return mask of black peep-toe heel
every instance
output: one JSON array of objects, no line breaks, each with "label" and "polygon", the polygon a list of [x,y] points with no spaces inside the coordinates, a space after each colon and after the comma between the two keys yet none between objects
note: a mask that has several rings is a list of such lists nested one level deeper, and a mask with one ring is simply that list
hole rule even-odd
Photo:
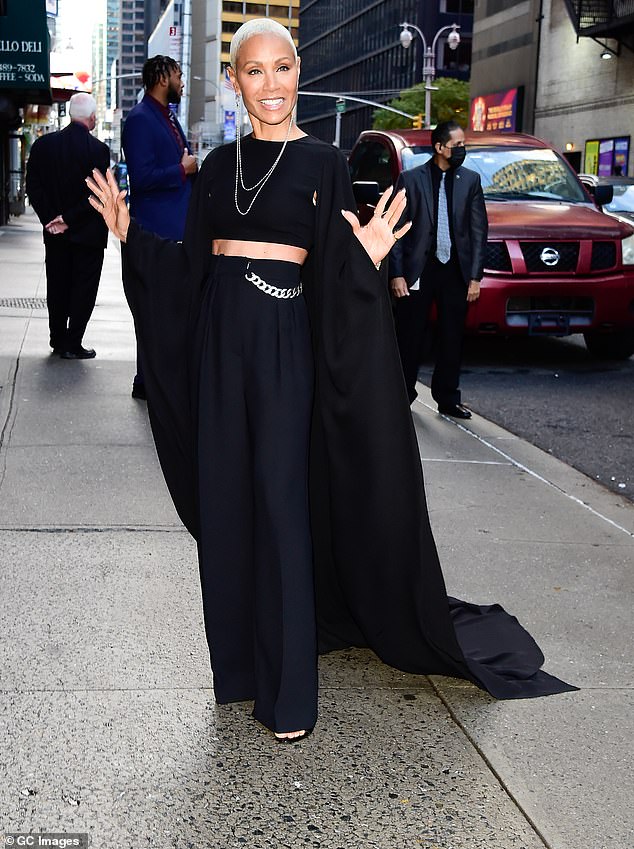
[{"label": "black peep-toe heel", "polygon": [[313,727],[306,730],[299,736],[290,738],[286,737],[281,738],[277,736],[277,734],[274,735],[277,742],[281,744],[292,744],[297,743],[303,741],[309,737],[312,733],[314,729],[314,725]]}]

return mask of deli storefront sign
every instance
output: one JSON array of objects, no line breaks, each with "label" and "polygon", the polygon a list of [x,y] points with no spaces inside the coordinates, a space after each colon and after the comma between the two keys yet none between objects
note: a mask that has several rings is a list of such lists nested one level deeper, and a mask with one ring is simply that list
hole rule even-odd
[{"label": "deli storefront sign", "polygon": [[50,102],[49,41],[45,0],[30,0],[29,4],[21,0],[5,0],[6,14],[0,17],[0,90],[16,95],[22,101],[35,103]]}]

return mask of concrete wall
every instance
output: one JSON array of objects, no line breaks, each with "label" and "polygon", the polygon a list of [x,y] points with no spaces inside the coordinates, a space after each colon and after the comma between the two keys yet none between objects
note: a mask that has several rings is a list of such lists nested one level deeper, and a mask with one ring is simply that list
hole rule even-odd
[{"label": "concrete wall", "polygon": [[[562,0],[544,0],[544,23],[542,32],[535,134],[549,141],[558,149],[564,151],[566,143],[573,143],[575,150],[581,151],[583,170],[585,141],[594,138],[634,135],[634,53],[623,47],[620,55],[609,60],[601,59],[602,46],[588,38],[580,38],[579,42]],[[630,151],[629,174],[634,173],[633,155]]]},{"label": "concrete wall", "polygon": [[518,3],[492,3],[488,0],[476,0],[474,12],[472,64],[470,86],[471,98],[520,86],[524,86],[524,102],[521,129],[526,132],[533,132],[533,108],[535,93],[535,65],[538,41],[538,28],[539,0],[524,0]]},{"label": "concrete wall", "polygon": [[196,154],[205,155],[200,151],[205,151],[221,140],[221,112],[219,103],[221,80],[219,73],[220,61],[221,5],[220,0],[194,0],[192,7],[191,95],[189,114],[192,143],[196,146]]}]

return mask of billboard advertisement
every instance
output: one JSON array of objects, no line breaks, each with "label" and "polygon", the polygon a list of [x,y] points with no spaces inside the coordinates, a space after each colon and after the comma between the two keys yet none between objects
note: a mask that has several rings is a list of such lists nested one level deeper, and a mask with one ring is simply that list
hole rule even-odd
[{"label": "billboard advertisement", "polygon": [[519,130],[521,123],[521,107],[522,87],[518,87],[499,92],[476,96],[471,103],[469,128],[473,131],[513,132]]},{"label": "billboard advertisement", "polygon": [[229,111],[225,110],[224,113],[223,137],[225,142],[236,140],[236,116],[235,111]]},{"label": "billboard advertisement", "polygon": [[628,175],[629,159],[630,137],[619,137],[587,140],[585,144],[585,160],[584,169],[586,173],[602,176],[624,176]]},{"label": "billboard advertisement", "polygon": [[615,139],[614,150],[613,174],[628,175],[628,170],[630,137],[629,137]]}]

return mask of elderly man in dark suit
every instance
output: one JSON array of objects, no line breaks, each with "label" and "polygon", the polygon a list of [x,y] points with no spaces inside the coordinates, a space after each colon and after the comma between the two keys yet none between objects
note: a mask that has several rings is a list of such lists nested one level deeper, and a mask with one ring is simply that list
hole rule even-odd
[{"label": "elderly man in dark suit", "polygon": [[65,359],[87,359],[95,357],[95,351],[82,345],[85,330],[95,305],[108,232],[101,217],[90,207],[85,179],[96,168],[102,171],[109,166],[109,151],[107,146],[90,135],[96,124],[96,103],[93,97],[85,93],[77,93],[70,98],[69,109],[71,123],[63,130],[43,136],[35,141],[32,147],[27,167],[26,188],[30,201],[44,228],[43,234],[45,246],[50,342],[53,351]]},{"label": "elderly man in dark suit", "polygon": [[395,300],[394,311],[398,343],[410,404],[416,399],[415,385],[425,343],[431,305],[435,302],[437,310],[437,349],[431,391],[441,413],[464,419],[471,417],[470,411],[462,405],[459,385],[462,339],[468,304],[479,297],[488,226],[485,204],[479,174],[461,166],[465,157],[464,132],[456,122],[443,122],[432,131],[433,158],[421,166],[401,173],[395,189],[406,188],[407,206],[404,217],[413,222],[411,229],[391,250],[389,262],[390,287]]},{"label": "elderly man in dark suit", "polygon": [[[165,238],[182,241],[187,211],[197,164],[195,157],[190,154],[189,145],[178,120],[169,105],[180,103],[183,89],[182,74],[179,64],[172,57],[157,55],[145,61],[143,69],[144,98],[129,113],[123,128],[122,145],[127,163],[130,186],[130,211],[137,223],[147,230]],[[137,355],[137,373],[133,382],[132,395],[137,398],[145,398],[142,366]]]}]

